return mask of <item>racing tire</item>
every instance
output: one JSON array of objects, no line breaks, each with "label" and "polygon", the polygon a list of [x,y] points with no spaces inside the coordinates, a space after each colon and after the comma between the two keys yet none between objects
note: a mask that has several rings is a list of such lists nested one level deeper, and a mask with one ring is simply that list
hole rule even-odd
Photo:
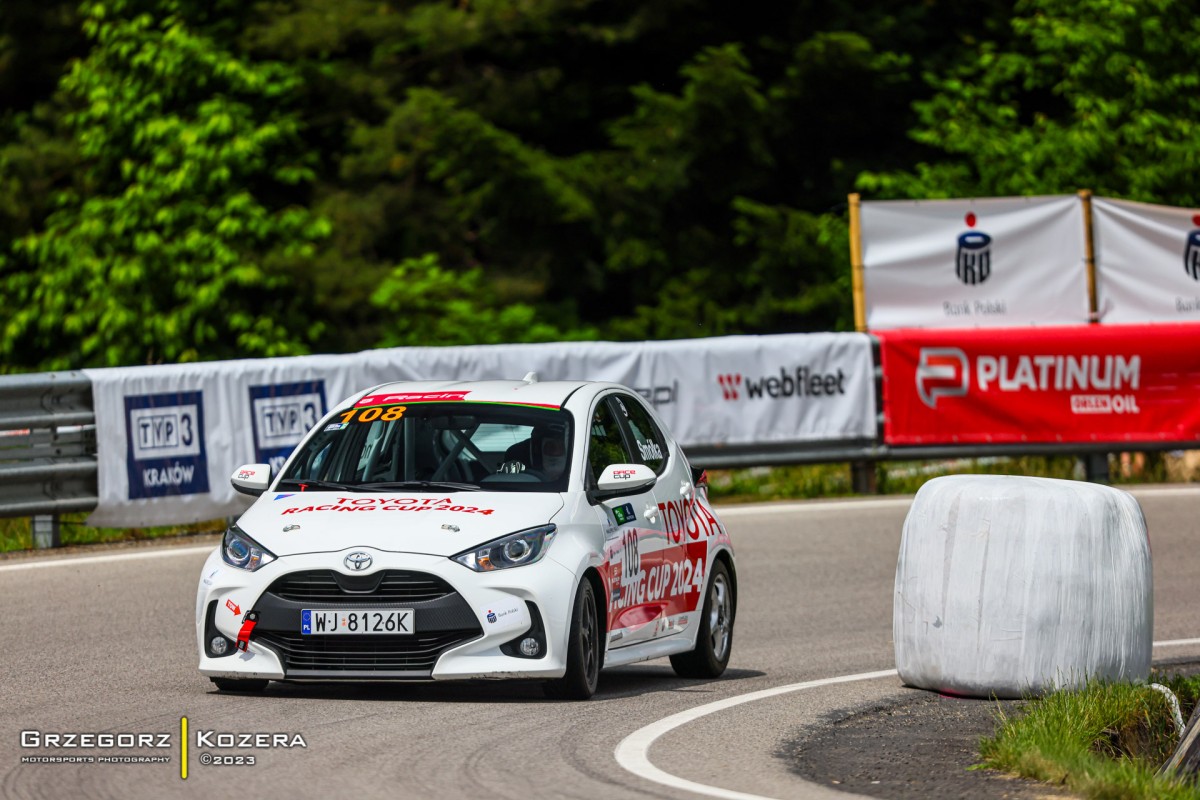
[{"label": "racing tire", "polygon": [[731,654],[733,637],[733,625],[736,612],[736,602],[728,569],[722,561],[715,561],[704,601],[695,649],[670,656],[672,668],[678,676],[686,678],[717,678],[725,671]]},{"label": "racing tire", "polygon": [[219,691],[224,692],[246,693],[261,692],[267,687],[269,680],[265,679],[242,679],[220,678],[212,677],[211,680]]},{"label": "racing tire", "polygon": [[597,687],[601,655],[601,634],[594,590],[590,581],[585,577],[581,581],[576,593],[568,639],[567,664],[566,672],[562,678],[546,682],[543,686],[546,696],[553,699],[572,700],[587,700],[594,694]]}]

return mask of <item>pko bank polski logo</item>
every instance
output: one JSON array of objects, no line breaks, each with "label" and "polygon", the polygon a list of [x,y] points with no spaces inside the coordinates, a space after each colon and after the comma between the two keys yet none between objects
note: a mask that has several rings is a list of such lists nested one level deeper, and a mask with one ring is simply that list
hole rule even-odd
[{"label": "pko bank polski logo", "polygon": [[[1200,281],[1200,229],[1196,229],[1188,233],[1183,257],[1185,272],[1194,280]],[[1200,228],[1200,213],[1192,217],[1193,224]]]},{"label": "pko bank polski logo", "polygon": [[[956,256],[956,275],[961,282],[968,285],[976,285],[985,282],[991,273],[991,236],[980,231],[970,230],[959,235]],[[976,224],[976,215],[972,212],[968,212],[965,217],[967,227],[973,229]]]},{"label": "pko bank polski logo", "polygon": [[1071,413],[1076,414],[1138,414],[1140,410],[1135,392],[1140,388],[1141,357],[1137,355],[1090,354],[1076,355],[1047,354],[1021,355],[975,355],[974,364],[962,349],[950,347],[932,347],[920,349],[915,379],[918,394],[924,405],[936,410],[939,397],[965,397],[974,387],[977,392],[1079,393],[1070,395]]}]

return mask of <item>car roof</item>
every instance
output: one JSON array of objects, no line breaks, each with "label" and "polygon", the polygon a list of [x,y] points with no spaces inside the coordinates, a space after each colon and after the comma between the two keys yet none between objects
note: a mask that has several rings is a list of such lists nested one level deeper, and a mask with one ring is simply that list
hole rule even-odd
[{"label": "car roof", "polygon": [[573,393],[585,386],[604,386],[608,385],[584,381],[564,381],[528,382],[521,380],[470,381],[443,381],[410,381],[385,383],[367,390],[354,404],[360,406],[405,403],[440,402],[475,402],[502,403],[559,409]]}]

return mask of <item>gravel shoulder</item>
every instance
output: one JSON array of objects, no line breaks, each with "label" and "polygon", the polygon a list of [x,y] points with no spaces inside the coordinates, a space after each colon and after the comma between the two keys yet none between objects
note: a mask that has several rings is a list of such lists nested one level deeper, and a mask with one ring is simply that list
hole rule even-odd
[{"label": "gravel shoulder", "polygon": [[999,701],[952,697],[917,689],[907,689],[885,702],[831,713],[819,728],[804,732],[785,744],[779,755],[789,762],[792,770],[809,782],[853,793],[892,800],[917,800],[921,798],[980,798],[986,800],[1030,800],[1073,796],[1058,787],[973,767],[979,763],[978,741],[993,732],[999,713],[1018,713],[1023,701]]}]

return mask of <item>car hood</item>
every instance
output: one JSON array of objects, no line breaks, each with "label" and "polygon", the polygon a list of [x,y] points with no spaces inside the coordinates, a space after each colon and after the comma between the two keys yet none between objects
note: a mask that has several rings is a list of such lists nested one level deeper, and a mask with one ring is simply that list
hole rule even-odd
[{"label": "car hood", "polygon": [[267,492],[237,522],[244,532],[279,557],[312,552],[334,552],[353,547],[368,547],[385,551],[450,556],[510,533],[547,523],[564,505],[561,495],[553,493],[463,492],[437,494],[311,492]]}]

